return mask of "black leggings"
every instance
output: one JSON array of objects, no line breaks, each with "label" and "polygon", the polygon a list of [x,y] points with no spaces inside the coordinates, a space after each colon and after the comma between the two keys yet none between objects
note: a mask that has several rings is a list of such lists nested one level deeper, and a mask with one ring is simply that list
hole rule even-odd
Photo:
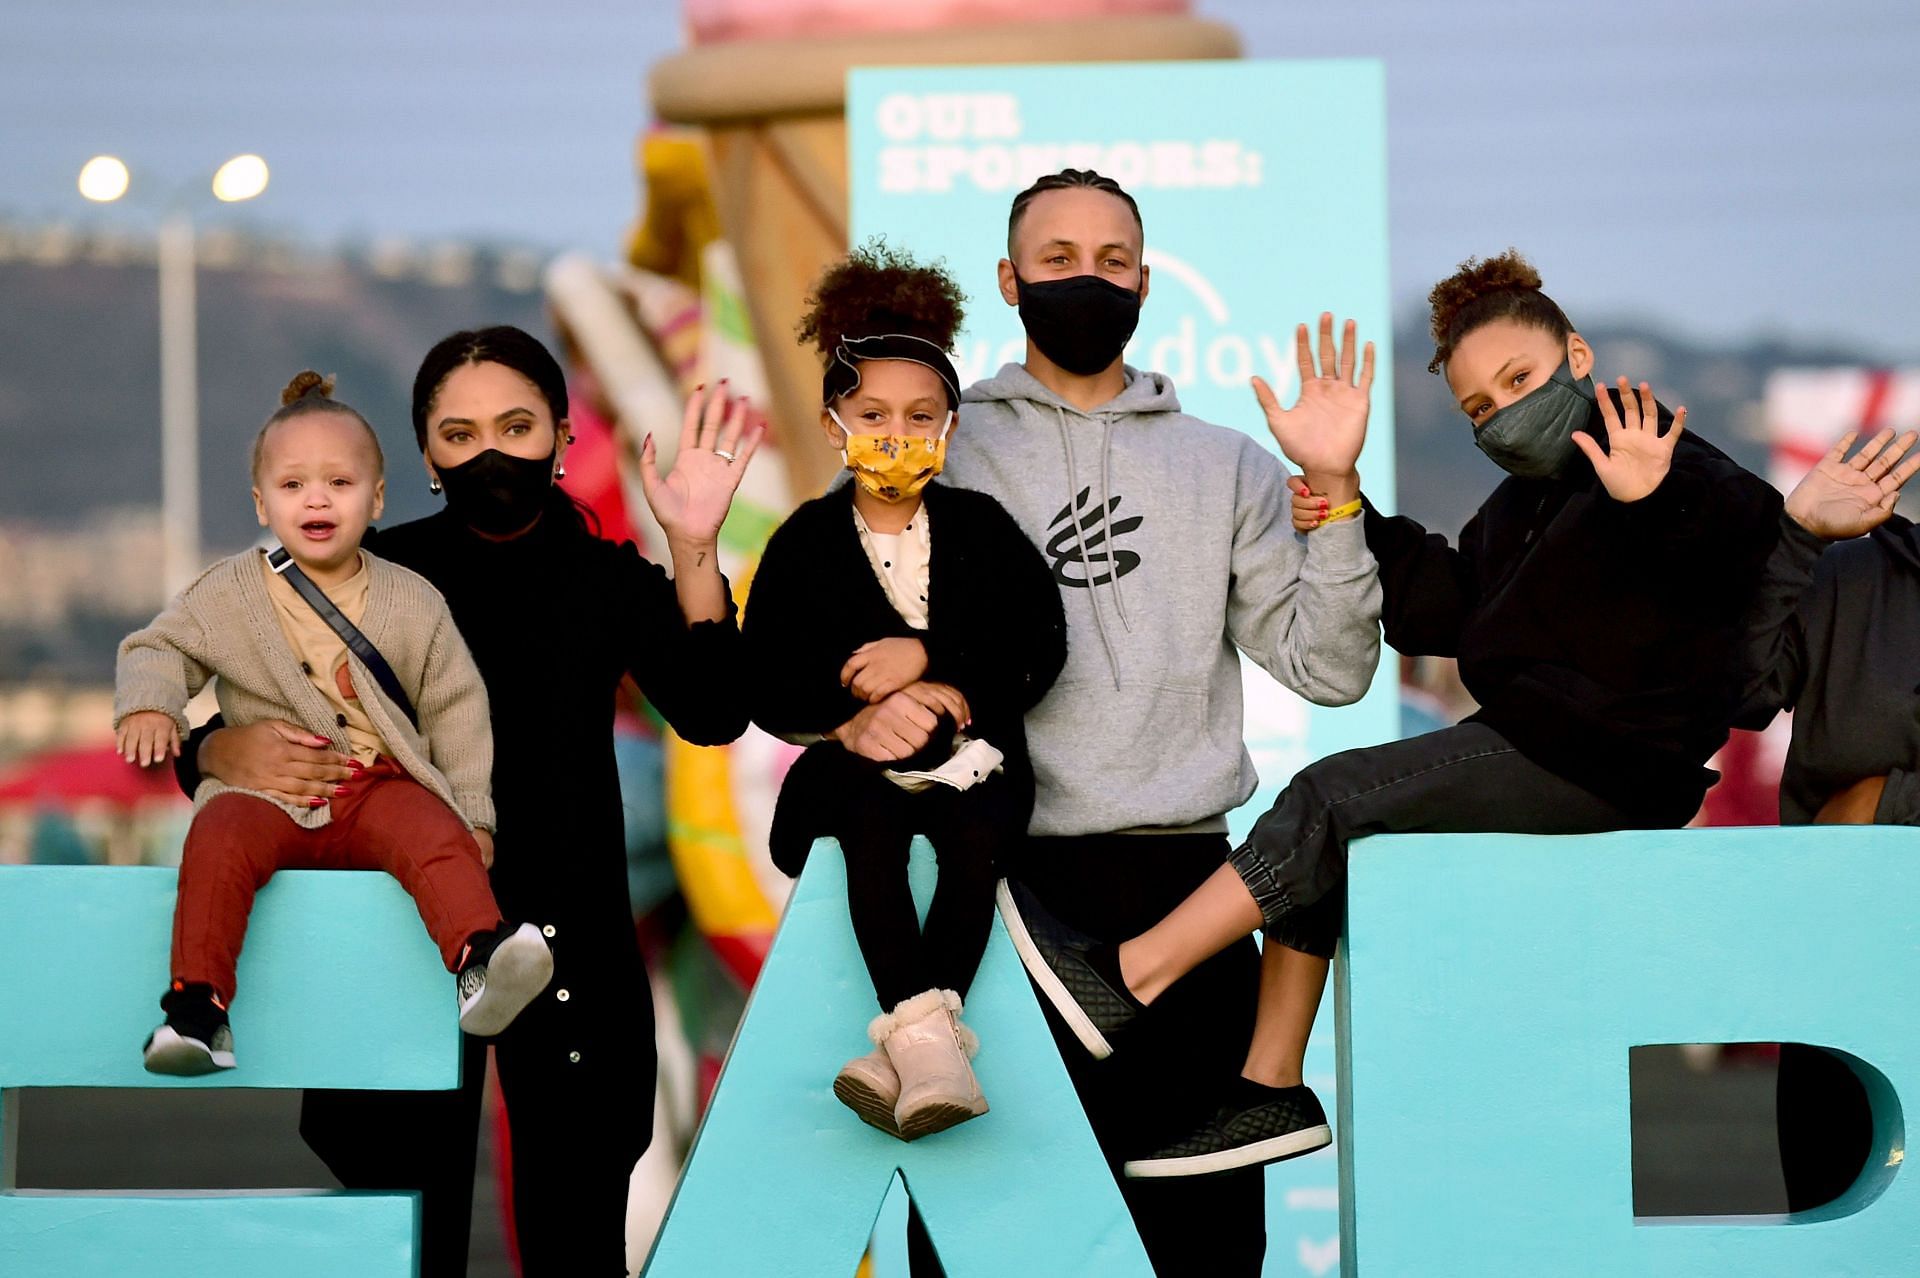
[{"label": "black leggings", "polygon": [[[1001,774],[961,792],[940,785],[919,793],[906,792],[870,767],[849,767],[839,776],[840,798],[833,831],[845,855],[850,915],[855,935],[883,1012],[928,989],[951,989],[965,996],[990,938],[997,862],[1023,834],[1030,806],[1017,781]],[[917,833],[926,835],[938,856],[938,882],[922,927],[913,899],[907,873],[911,837]]]}]

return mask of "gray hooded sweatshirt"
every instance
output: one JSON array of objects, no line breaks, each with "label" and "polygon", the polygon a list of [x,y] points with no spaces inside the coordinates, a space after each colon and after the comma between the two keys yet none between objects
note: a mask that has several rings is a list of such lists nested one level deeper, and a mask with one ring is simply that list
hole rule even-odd
[{"label": "gray hooded sweatshirt", "polygon": [[1259,779],[1243,741],[1242,677],[1236,647],[1287,687],[1319,705],[1357,701],[1369,687],[1379,655],[1381,591],[1361,519],[1341,521],[1305,536],[1292,531],[1285,470],[1250,436],[1183,415],[1169,378],[1126,368],[1126,387],[1113,401],[1088,414],[1063,401],[1016,363],[967,390],[942,478],[996,497],[1043,552],[1061,589],[1070,638],[1065,671],[1025,721],[1038,792],[1030,829],[1038,837],[1212,825],[1251,795]]}]

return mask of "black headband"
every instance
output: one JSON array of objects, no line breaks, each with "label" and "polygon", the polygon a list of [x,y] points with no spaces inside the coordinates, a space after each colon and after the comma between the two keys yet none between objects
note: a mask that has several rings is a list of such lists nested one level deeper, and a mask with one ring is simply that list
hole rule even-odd
[{"label": "black headband", "polygon": [[853,394],[862,383],[858,363],[879,359],[901,360],[919,364],[932,370],[939,376],[947,392],[950,410],[957,410],[961,396],[957,374],[947,354],[930,340],[906,334],[889,333],[855,338],[844,338],[836,347],[823,375],[823,404],[830,404],[837,399]]}]

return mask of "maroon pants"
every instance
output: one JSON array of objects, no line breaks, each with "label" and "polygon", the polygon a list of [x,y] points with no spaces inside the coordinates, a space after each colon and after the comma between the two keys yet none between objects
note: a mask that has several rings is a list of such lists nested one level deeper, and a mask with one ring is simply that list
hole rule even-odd
[{"label": "maroon pants", "polygon": [[224,1006],[233,998],[237,962],[255,895],[278,869],[351,869],[387,871],[411,895],[450,972],[458,966],[467,939],[502,923],[478,845],[458,815],[394,762],[383,757],[347,784],[347,795],[331,799],[331,824],[312,830],[299,825],[274,803],[251,795],[228,793],[212,799],[191,821],[179,874],[171,960],[175,984],[206,983]]}]

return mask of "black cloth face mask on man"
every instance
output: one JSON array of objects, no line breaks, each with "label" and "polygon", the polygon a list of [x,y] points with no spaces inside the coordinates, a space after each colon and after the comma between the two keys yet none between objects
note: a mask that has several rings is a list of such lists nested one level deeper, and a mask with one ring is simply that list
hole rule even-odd
[{"label": "black cloth face mask on man", "polygon": [[1019,314],[1028,336],[1043,355],[1063,370],[1081,376],[1091,376],[1107,369],[1122,353],[1138,322],[1142,303],[1140,293],[1091,274],[1029,283],[1015,275]]}]

